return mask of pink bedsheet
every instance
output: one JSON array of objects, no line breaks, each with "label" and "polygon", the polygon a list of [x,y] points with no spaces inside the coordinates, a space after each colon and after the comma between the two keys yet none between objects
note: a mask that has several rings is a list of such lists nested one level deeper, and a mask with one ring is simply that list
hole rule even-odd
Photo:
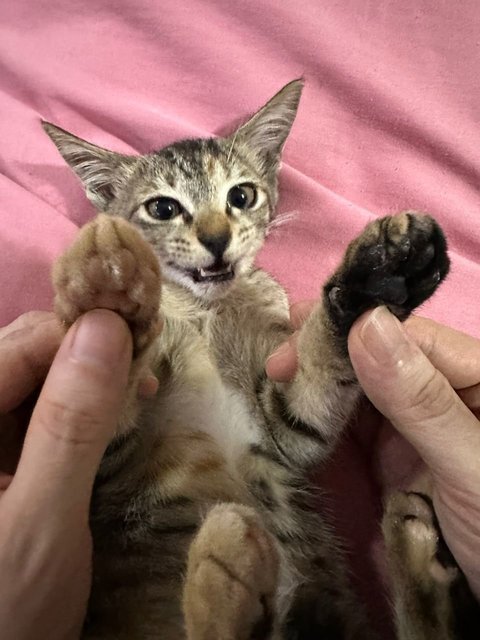
[{"label": "pink bedsheet", "polygon": [[[453,271],[437,295],[422,308],[422,313],[480,337],[480,254],[479,51],[480,13],[477,0],[465,0],[461,3],[433,0],[178,0],[97,0],[91,3],[74,0],[14,0],[0,5],[0,325],[31,308],[50,308],[51,294],[48,276],[51,262],[93,212],[77,182],[39,126],[40,116],[94,142],[119,151],[148,151],[179,138],[216,134],[257,108],[286,82],[303,74],[307,84],[299,113],[284,154],[279,213],[294,212],[294,220],[272,236],[259,261],[285,284],[293,300],[317,295],[322,282],[337,263],[348,241],[372,217],[408,208],[428,211],[437,217],[448,233]],[[349,495],[356,468],[344,451],[336,461],[336,494]],[[355,551],[367,557],[371,530],[368,526]],[[375,579],[366,560],[362,565],[367,584]],[[369,490],[357,482],[357,500]],[[370,583],[365,590],[376,593]]]}]

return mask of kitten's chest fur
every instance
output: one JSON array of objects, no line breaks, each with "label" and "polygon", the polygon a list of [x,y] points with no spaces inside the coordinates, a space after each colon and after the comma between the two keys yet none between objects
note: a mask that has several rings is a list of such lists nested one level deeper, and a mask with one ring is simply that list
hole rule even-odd
[{"label": "kitten's chest fur", "polygon": [[[158,372],[160,380],[160,392],[144,418],[152,421],[163,465],[170,454],[172,462],[178,462],[177,453],[181,451],[182,475],[178,472],[176,477],[184,492],[190,493],[192,482],[202,484],[200,476],[213,476],[204,498],[210,498],[217,490],[219,499],[248,501],[248,492],[244,483],[250,449],[260,445],[264,435],[259,420],[261,413],[255,391],[256,382],[263,373],[264,361],[272,347],[272,323],[278,325],[278,336],[273,342],[279,342],[288,330],[286,297],[279,286],[264,273],[258,271],[241,281],[231,294],[217,303],[204,304],[175,287],[166,286],[162,306],[165,319],[164,333],[158,344]],[[194,491],[196,500],[203,497]],[[253,341],[257,348],[251,349]]]},{"label": "kitten's chest fur", "polygon": [[[165,321],[163,332],[156,345],[156,371],[160,382],[158,394],[144,406],[135,428],[126,437],[111,445],[103,461],[97,481],[92,513],[92,525],[96,547],[94,572],[98,581],[98,600],[94,589],[91,605],[92,624],[101,626],[103,618],[110,624],[111,612],[103,597],[110,584],[132,584],[144,594],[145,601],[158,601],[160,584],[165,605],[145,612],[142,605],[142,616],[154,620],[161,609],[162,625],[171,616],[173,626],[180,624],[179,597],[188,547],[193,536],[211,506],[220,502],[235,502],[254,506],[261,511],[270,530],[293,531],[300,526],[288,502],[293,488],[289,486],[290,471],[253,452],[262,449],[266,436],[257,390],[258,380],[264,378],[265,359],[289,331],[287,298],[279,286],[263,272],[257,271],[238,283],[232,293],[217,304],[203,305],[182,290],[165,285],[162,304]],[[291,578],[284,574],[285,592],[290,593]],[[138,624],[129,612],[127,623]],[[143,576],[140,588],[137,576]],[[275,510],[268,507],[275,502]]]}]

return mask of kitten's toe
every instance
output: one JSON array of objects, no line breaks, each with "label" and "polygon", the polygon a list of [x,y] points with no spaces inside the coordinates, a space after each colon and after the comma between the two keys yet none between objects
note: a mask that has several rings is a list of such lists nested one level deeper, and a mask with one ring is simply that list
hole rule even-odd
[{"label": "kitten's toe", "polygon": [[134,350],[137,354],[147,347],[159,331],[160,271],[158,261],[150,246],[133,225],[122,219],[102,214],[81,229],[73,244],[56,262],[53,272],[53,281],[55,292],[55,312],[68,327],[83,313],[94,308],[106,308],[116,311],[129,323],[134,339]]},{"label": "kitten's toe", "polygon": [[407,212],[394,216],[390,216],[370,222],[359,237],[349,245],[343,263],[325,287],[325,300],[335,325],[341,334],[346,335],[356,318],[367,309],[386,304],[399,318],[404,319],[421,303],[428,299],[448,273],[449,265],[446,241],[441,228],[430,216]]},{"label": "kitten's toe", "polygon": [[430,499],[422,494],[411,492],[405,493],[401,492],[393,495],[388,501],[382,525],[388,556],[395,578],[403,580],[414,580],[420,584],[426,585],[432,580],[437,583],[450,584],[458,577],[459,571],[454,560],[444,542],[437,524]]},{"label": "kitten's toe", "polygon": [[469,587],[467,581],[444,542],[429,498],[421,493],[395,493],[388,501],[382,524],[386,547],[397,629],[399,638],[450,640],[459,638],[473,640],[479,637],[480,623],[480,607]]},{"label": "kitten's toe", "polygon": [[184,606],[189,640],[223,640],[230,638],[237,640],[266,640],[274,637],[274,601],[278,576],[278,557],[274,541],[264,527],[254,510],[239,505],[227,504],[215,507],[211,510],[190,548],[187,573],[184,590]]}]

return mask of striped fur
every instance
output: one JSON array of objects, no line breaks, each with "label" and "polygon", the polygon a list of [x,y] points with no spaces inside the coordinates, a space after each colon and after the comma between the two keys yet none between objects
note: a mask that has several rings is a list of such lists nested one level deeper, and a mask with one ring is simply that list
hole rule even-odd
[{"label": "striped fur", "polygon": [[[272,383],[263,372],[267,356],[291,333],[286,294],[270,276],[252,265],[270,227],[277,196],[277,175],[280,153],[296,113],[302,84],[294,81],[229,138],[180,142],[148,156],[128,157],[102,150],[48,124],[45,128],[83,182],[93,203],[105,212],[82,230],[75,244],[57,263],[54,273],[57,312],[68,325],[86,308],[106,305],[125,316],[133,328],[136,358],[118,435],[107,450],[96,480],[91,515],[94,550],[93,585],[84,635],[87,640],[306,640],[315,638],[353,640],[373,637],[349,587],[340,546],[313,496],[309,480],[311,469],[329,457],[361,395],[346,352],[346,335],[353,320],[366,308],[386,302],[402,318],[430,294],[449,269],[442,233],[430,218],[406,214],[373,223],[348,249],[345,260],[324,289],[324,297],[299,333],[299,369],[291,384]],[[159,392],[150,401],[136,398],[138,381],[148,365],[160,380]],[[257,193],[247,211],[236,210],[229,199],[232,187],[239,184],[253,185]],[[175,199],[175,216],[158,220],[150,214],[159,197]],[[403,255],[407,243],[417,249],[433,248],[435,261],[418,264],[417,253]],[[209,280],[200,274],[233,264],[232,278]],[[369,280],[372,270],[383,275],[383,284]],[[421,290],[415,289],[415,272],[421,272]],[[160,303],[159,263],[164,279]],[[159,308],[164,330],[159,334]],[[408,281],[408,296],[400,300]]]}]

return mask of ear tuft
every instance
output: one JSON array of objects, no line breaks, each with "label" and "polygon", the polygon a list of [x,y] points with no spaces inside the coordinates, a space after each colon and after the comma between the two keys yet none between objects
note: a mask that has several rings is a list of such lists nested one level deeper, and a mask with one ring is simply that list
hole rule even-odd
[{"label": "ear tuft", "polygon": [[135,158],[107,150],[92,144],[46,121],[42,121],[42,126],[55,145],[62,156],[81,180],[85,188],[87,196],[98,210],[104,211],[116,195],[116,190],[127,172],[132,168]]},{"label": "ear tuft", "polygon": [[256,113],[232,135],[231,139],[244,144],[257,155],[266,169],[276,169],[280,159],[280,155],[295,118],[305,81],[301,78],[287,84]]}]

